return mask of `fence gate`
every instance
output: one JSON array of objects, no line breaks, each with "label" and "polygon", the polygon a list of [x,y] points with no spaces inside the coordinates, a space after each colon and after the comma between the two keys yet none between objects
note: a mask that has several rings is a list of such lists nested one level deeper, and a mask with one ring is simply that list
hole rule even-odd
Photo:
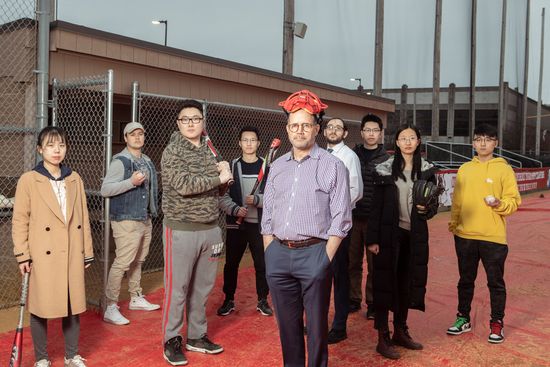
[{"label": "fence gate", "polygon": [[105,215],[108,211],[108,204],[100,195],[102,181],[110,160],[112,140],[113,73],[110,69],[106,75],[83,77],[71,80],[63,81],[54,80],[52,94],[53,100],[52,121],[54,126],[60,126],[66,130],[69,138],[69,147],[65,161],[72,169],[79,173],[83,180],[87,199],[93,242],[95,260],[91,267],[86,270],[86,287],[87,303],[99,306],[103,297],[105,271],[108,267],[109,244],[105,239],[109,234]]}]

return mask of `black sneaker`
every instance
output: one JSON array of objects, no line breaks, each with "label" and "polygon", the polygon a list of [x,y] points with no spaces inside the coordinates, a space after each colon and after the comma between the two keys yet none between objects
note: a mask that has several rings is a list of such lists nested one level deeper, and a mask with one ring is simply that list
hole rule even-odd
[{"label": "black sneaker", "polygon": [[228,315],[235,310],[235,305],[233,300],[230,300],[226,299],[223,303],[221,307],[217,310],[217,315],[222,316],[226,316]]},{"label": "black sneaker", "polygon": [[271,316],[273,315],[273,311],[270,307],[267,301],[267,299],[263,299],[259,300],[257,305],[256,310],[260,312],[263,316]]},{"label": "black sneaker", "polygon": [[354,301],[350,300],[349,303],[349,313],[353,313],[358,311],[361,310],[361,303],[359,302]]},{"label": "black sneaker", "polygon": [[199,339],[187,339],[186,348],[187,350],[209,354],[217,354],[223,352],[223,347],[214,343],[208,339],[207,335],[205,335]]},{"label": "black sneaker", "polygon": [[331,329],[328,334],[328,344],[334,344],[344,340],[347,339],[347,334],[346,330],[341,330]]},{"label": "black sneaker", "polygon": [[365,315],[367,320],[374,320],[375,318],[375,314],[374,307],[371,305],[368,306],[368,307]]},{"label": "black sneaker", "polygon": [[186,365],[188,362],[182,350],[182,336],[178,336],[168,340],[164,345],[164,358],[170,365],[177,366]]}]

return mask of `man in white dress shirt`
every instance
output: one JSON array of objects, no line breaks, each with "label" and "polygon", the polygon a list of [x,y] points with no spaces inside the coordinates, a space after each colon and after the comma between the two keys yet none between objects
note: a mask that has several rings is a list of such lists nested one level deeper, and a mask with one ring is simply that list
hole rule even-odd
[{"label": "man in white dress shirt", "polygon": [[[331,344],[337,343],[347,338],[346,326],[349,309],[349,290],[348,251],[350,240],[350,234],[343,240],[332,262],[333,272],[335,313],[331,329],[328,335],[328,343]],[[327,150],[340,159],[347,168],[349,176],[349,184],[351,204],[352,210],[355,206],[355,203],[363,197],[363,184],[361,172],[361,167],[359,159],[355,152],[346,145],[344,141],[348,134],[348,130],[344,121],[340,118],[332,118],[327,124],[324,130],[324,135],[327,140]]]}]

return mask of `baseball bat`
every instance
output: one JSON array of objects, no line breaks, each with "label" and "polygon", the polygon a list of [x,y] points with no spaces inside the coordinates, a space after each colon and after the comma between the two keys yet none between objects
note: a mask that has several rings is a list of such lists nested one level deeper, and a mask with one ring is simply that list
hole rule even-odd
[{"label": "baseball bat", "polygon": [[[273,159],[277,151],[281,144],[280,139],[274,138],[271,143],[270,148],[264,159],[264,161],[261,167],[256,181],[249,195],[254,195],[257,189],[262,182],[263,181],[266,169],[270,166]],[[244,218],[245,217],[239,217],[236,222],[237,224],[241,224]]]},{"label": "baseball bat", "polygon": [[22,354],[23,332],[23,328],[24,310],[25,308],[28,290],[29,276],[30,272],[26,272],[23,277],[22,284],[22,289],[21,293],[20,306],[19,319],[16,331],[12,349],[9,367],[20,367],[22,364]]},{"label": "baseball bat", "polygon": [[[214,146],[206,130],[207,129],[203,129],[202,134],[204,138],[207,145],[214,156],[217,162],[219,162],[223,161],[223,159]],[[231,179],[226,183],[229,185],[233,185],[234,181],[235,180]]]}]

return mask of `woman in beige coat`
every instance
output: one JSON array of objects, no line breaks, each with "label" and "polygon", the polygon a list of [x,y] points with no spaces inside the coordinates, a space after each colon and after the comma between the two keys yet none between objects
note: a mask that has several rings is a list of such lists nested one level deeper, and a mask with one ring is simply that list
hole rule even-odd
[{"label": "woman in beige coat", "polygon": [[84,360],[78,353],[78,340],[80,328],[78,315],[86,310],[84,271],[93,260],[92,240],[83,182],[80,176],[62,163],[67,150],[67,137],[65,131],[57,127],[46,127],[39,134],[37,148],[43,159],[33,170],[22,175],[17,186],[12,224],[12,234],[14,245],[14,252],[22,274],[30,271],[30,278],[28,307],[31,314],[31,327],[37,367],[47,367],[51,365],[47,352],[47,319],[61,317],[65,343],[65,366],[78,367],[85,367]]}]

